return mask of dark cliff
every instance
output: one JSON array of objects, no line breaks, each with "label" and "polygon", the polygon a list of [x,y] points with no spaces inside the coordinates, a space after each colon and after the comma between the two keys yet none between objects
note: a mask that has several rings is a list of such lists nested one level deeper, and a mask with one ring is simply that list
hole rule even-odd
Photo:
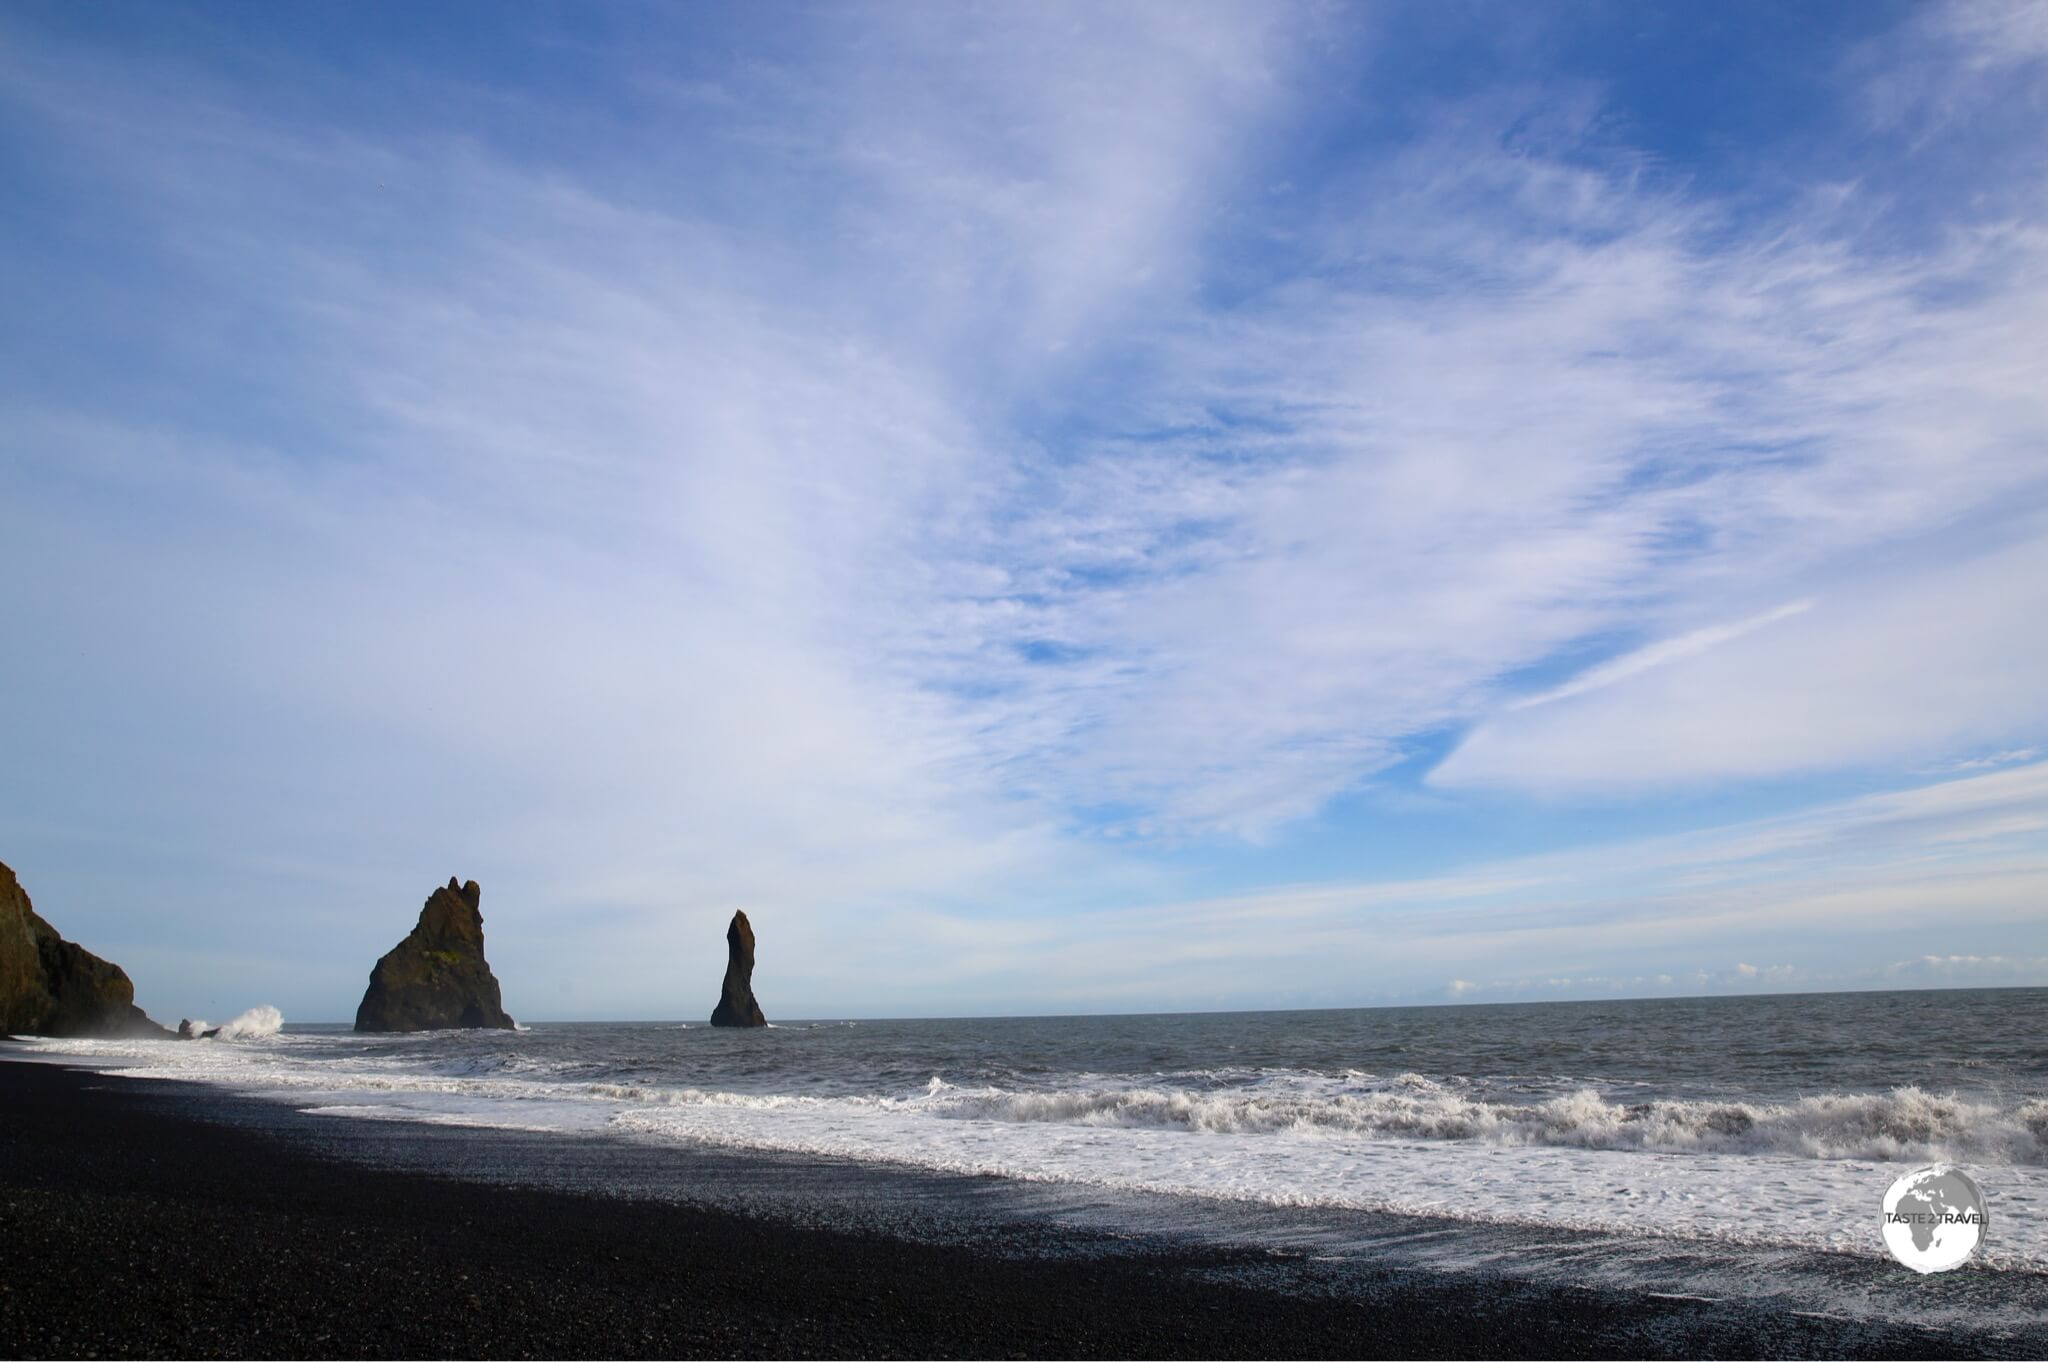
[{"label": "dark cliff", "polygon": [[453,878],[429,897],[412,932],[377,962],[355,1020],[358,1032],[394,1032],[460,1028],[513,1029],[514,1021],[503,1011],[499,984],[484,957],[480,889],[475,880],[460,884]]},{"label": "dark cliff", "polygon": [[32,909],[29,898],[11,868],[0,862],[0,1033],[88,1037],[169,1036],[133,1004],[134,987],[123,969],[66,940]]}]

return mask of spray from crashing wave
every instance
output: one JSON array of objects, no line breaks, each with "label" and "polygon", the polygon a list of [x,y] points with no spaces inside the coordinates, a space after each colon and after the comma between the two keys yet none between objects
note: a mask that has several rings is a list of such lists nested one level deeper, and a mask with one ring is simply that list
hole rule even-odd
[{"label": "spray from crashing wave", "polygon": [[191,1019],[181,1021],[178,1034],[181,1039],[247,1040],[265,1038],[277,1034],[283,1023],[281,1012],[270,1005],[261,1005],[244,1012],[218,1027],[210,1027],[205,1020]]}]

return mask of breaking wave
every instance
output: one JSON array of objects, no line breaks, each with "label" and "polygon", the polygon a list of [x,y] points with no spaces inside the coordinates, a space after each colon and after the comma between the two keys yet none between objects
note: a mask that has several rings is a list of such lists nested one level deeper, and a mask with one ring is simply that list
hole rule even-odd
[{"label": "breaking wave", "polygon": [[2048,1099],[2002,1107],[1902,1086],[1885,1093],[1824,1095],[1786,1104],[1686,1100],[1621,1103],[1587,1088],[1536,1103],[1475,1100],[1418,1075],[1404,1075],[1385,1090],[1334,1094],[1258,1094],[1139,1088],[1033,1092],[954,1088],[935,1078],[923,1104],[933,1115],[954,1118],[1081,1125],[1174,1128],[1217,1133],[1290,1133],[1677,1153],[1765,1154],[1817,1159],[1920,1160],[1952,1159],[2005,1164],[2048,1164]]},{"label": "breaking wave", "polygon": [[600,1083],[589,1086],[590,1096],[637,1105],[733,1108],[767,1112],[779,1109],[879,1109],[952,1120],[1158,1129],[1217,1134],[1275,1134],[1687,1154],[1766,1155],[1820,1160],[1955,1161],[2014,1165],[2048,1165],[2048,1100],[2034,1099],[2007,1108],[1902,1086],[1885,1093],[1824,1095],[1786,1104],[1682,1100],[1617,1103],[1589,1088],[1528,1104],[1473,1099],[1419,1075],[1404,1075],[1384,1090],[1325,1094],[1130,1088],[1033,1091],[957,1087],[934,1077],[922,1095],[899,1097],[824,1097],[726,1092]]},{"label": "breaking wave", "polygon": [[282,1013],[276,1008],[265,1004],[245,1011],[216,1029],[204,1020],[194,1019],[191,1023],[194,1033],[208,1033],[205,1038],[223,1040],[236,1040],[262,1038],[277,1035],[283,1024]]}]

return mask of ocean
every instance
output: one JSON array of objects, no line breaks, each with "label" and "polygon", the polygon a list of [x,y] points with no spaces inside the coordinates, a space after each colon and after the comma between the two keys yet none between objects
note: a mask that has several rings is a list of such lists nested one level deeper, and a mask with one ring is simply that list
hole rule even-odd
[{"label": "ocean", "polygon": [[634,1145],[637,1168],[663,1148],[749,1152],[1066,1190],[1067,1199],[1157,1222],[1166,1206],[1218,1233],[1300,1239],[1306,1223],[1334,1259],[1348,1233],[1361,1244],[1397,1216],[1496,1231],[1593,1232],[1619,1257],[1764,1262],[1801,1250],[1889,1264],[1879,1234],[1879,1199],[1901,1173],[1937,1160],[1961,1165],[1985,1191],[1991,1217],[1984,1249],[1964,1275],[2010,1274],[2001,1309],[2037,1310],[2048,1261],[2048,988],[1171,1015],[783,1022],[763,1031],[716,1030],[701,1022],[541,1024],[517,1031],[357,1036],[341,1026],[277,1025],[267,1010],[245,1015],[213,1042],[34,1041],[34,1050],[120,1073],[212,1083],[346,1121],[505,1129],[559,1141]]}]

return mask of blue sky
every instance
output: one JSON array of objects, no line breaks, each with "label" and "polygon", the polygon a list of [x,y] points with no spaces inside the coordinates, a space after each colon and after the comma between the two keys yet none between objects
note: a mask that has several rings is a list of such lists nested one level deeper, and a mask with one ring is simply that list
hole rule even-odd
[{"label": "blue sky", "polygon": [[696,1016],[712,1002],[727,916],[750,911],[770,1015],[886,1015],[1296,1006],[2048,981],[2048,72],[2048,12],[2036,5],[168,5],[22,4],[0,12],[0,637],[0,853],[65,932],[126,965],[156,1015],[221,1014],[266,1001],[303,1020],[349,1016],[371,964],[448,874],[478,878],[506,1004],[523,1019]]}]

